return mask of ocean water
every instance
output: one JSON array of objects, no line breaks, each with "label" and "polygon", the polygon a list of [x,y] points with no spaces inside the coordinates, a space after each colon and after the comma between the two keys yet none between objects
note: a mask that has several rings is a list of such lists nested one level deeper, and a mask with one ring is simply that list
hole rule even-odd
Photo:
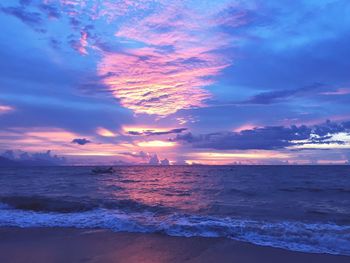
[{"label": "ocean water", "polygon": [[114,174],[93,174],[90,167],[52,167],[0,168],[0,226],[104,228],[116,231],[145,232],[157,232],[175,236],[183,236],[224,237],[264,245],[298,251],[350,255],[350,166],[174,166],[164,167],[142,166],[114,167]]}]

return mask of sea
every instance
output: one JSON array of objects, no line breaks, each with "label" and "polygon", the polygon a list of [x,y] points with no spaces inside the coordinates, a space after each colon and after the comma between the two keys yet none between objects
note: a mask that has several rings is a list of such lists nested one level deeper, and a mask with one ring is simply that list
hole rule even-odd
[{"label": "sea", "polygon": [[34,167],[0,168],[0,227],[69,227],[89,229],[101,228],[119,232],[161,233],[172,236],[223,237],[255,244],[305,252],[350,255],[350,166],[238,166],[116,166],[112,173],[92,173],[93,167]]}]

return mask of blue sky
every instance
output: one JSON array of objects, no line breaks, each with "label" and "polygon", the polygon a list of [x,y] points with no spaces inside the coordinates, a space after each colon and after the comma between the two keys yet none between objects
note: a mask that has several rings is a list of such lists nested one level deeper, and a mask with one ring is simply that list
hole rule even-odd
[{"label": "blue sky", "polygon": [[347,163],[350,155],[350,77],[348,72],[350,67],[350,2],[345,0],[294,1],[260,0],[187,1],[67,0],[5,0],[0,3],[0,21],[2,28],[0,39],[0,151],[19,150],[33,154],[50,150],[74,164],[118,162],[147,163],[155,153],[161,159],[168,158],[172,164],[195,163],[220,164]]}]

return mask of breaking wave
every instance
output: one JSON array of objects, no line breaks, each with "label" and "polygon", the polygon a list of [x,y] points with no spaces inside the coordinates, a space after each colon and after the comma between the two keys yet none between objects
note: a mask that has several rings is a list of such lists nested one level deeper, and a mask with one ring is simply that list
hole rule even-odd
[{"label": "breaking wave", "polygon": [[[56,207],[48,205],[44,208],[40,205],[28,204],[19,198],[13,199],[0,199],[6,203],[0,204],[0,226],[15,227],[62,227],[111,229],[113,231],[120,231],[150,233],[162,233],[173,236],[181,236],[190,237],[194,236],[207,237],[224,237],[256,244],[312,253],[324,253],[350,255],[350,226],[341,226],[334,224],[313,224],[302,222],[280,221],[274,222],[205,216],[189,215],[177,213],[159,213],[143,208],[140,212],[126,210],[120,207],[111,209],[103,208],[94,208],[87,211],[84,206],[78,206],[74,203],[56,203]],[[15,204],[16,208],[10,206]]]}]

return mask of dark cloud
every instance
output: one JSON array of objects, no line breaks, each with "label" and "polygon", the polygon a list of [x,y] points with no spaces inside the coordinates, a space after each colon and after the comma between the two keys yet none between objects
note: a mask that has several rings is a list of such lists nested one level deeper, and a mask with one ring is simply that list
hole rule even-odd
[{"label": "dark cloud", "polygon": [[60,49],[61,45],[61,42],[58,40],[54,38],[51,38],[49,41],[49,43],[52,48],[57,50]]},{"label": "dark cloud", "polygon": [[10,160],[19,162],[22,165],[61,165],[66,163],[66,159],[64,157],[60,157],[56,155],[53,155],[51,150],[48,150],[44,152],[38,152],[32,153],[26,152],[19,150],[7,150],[1,153],[0,152],[0,156],[6,158]]},{"label": "dark cloud", "polygon": [[[106,85],[103,83],[105,78],[109,77],[109,76],[113,75],[113,73],[107,74],[103,76],[97,76],[93,74],[89,73],[90,74],[85,74],[81,76],[79,83],[79,90],[83,92],[85,94],[91,96],[97,96],[99,97],[104,95],[108,98],[112,97],[112,92],[108,90]],[[115,98],[111,99],[114,101],[118,101],[119,100]]]},{"label": "dark cloud", "polygon": [[[138,106],[146,104],[145,106],[148,107],[147,103],[158,102],[162,101],[161,100],[169,97],[169,95],[165,94],[157,97],[153,97],[149,99],[145,100],[141,100],[134,105],[138,105]],[[145,94],[142,96],[146,96]]]},{"label": "dark cloud", "polygon": [[39,9],[46,13],[48,17],[53,18],[60,18],[60,16],[61,16],[58,8],[53,5],[45,4],[41,4],[40,6],[39,4]]},{"label": "dark cloud", "polygon": [[75,138],[77,139],[73,139],[71,143],[72,143],[80,145],[84,145],[90,143],[91,143],[91,141],[85,138]]},{"label": "dark cloud", "polygon": [[166,166],[170,165],[170,161],[166,158],[162,160],[160,160],[160,165],[165,165]]},{"label": "dark cloud", "polygon": [[176,138],[176,140],[182,140],[191,143],[196,148],[210,148],[222,150],[237,149],[241,150],[254,149],[266,149],[268,150],[284,148],[291,145],[291,140],[298,139],[305,140],[309,138],[310,131],[303,136],[296,136],[296,131],[292,131],[291,129],[282,127],[267,127],[265,128],[260,128],[252,130],[248,130],[237,133],[238,132],[226,132],[214,133],[196,136],[190,133],[183,136],[179,134]]},{"label": "dark cloud", "polygon": [[159,159],[156,153],[155,155],[154,153],[153,157],[152,155],[149,161],[149,164],[152,165],[159,165],[160,163]]},{"label": "dark cloud", "polygon": [[[125,54],[125,51],[123,47],[118,43],[109,43],[102,39],[97,37],[94,37],[94,46],[102,51],[107,52],[120,52],[118,53],[124,52]],[[111,74],[113,74],[112,71]]]},{"label": "dark cloud", "polygon": [[27,11],[26,12],[25,7],[21,6],[19,7],[3,7],[0,9],[3,13],[14,16],[15,17],[22,21],[24,23],[30,26],[36,26],[40,25],[43,21],[41,17],[41,14],[37,12],[33,12]]},{"label": "dark cloud", "polygon": [[297,97],[309,95],[315,96],[315,90],[318,90],[324,86],[324,84],[319,83],[315,83],[315,84],[300,88],[296,89],[280,90],[268,92],[261,93],[257,95],[256,95],[244,102],[242,103],[245,104],[270,104],[282,101],[288,99],[292,97]]},{"label": "dark cloud", "polygon": [[[269,38],[265,39],[253,37],[244,45],[235,51],[237,55],[234,65],[223,71],[232,77],[223,80],[224,84],[232,86],[241,86],[252,89],[261,90],[277,90],[286,89],[290,90],[296,87],[301,87],[313,83],[330,83],[334,86],[344,85],[349,82],[349,75],[346,69],[350,67],[350,61],[347,59],[350,54],[349,46],[350,42],[349,34],[339,34],[333,38],[321,41],[313,42],[293,48],[288,48],[279,50],[275,50],[270,46],[275,43]],[[291,38],[285,38],[286,46],[290,42]],[[254,32],[258,32],[257,28],[254,28]],[[234,29],[233,34],[238,33]],[[247,34],[246,30],[241,34]]]},{"label": "dark cloud", "polygon": [[128,131],[129,136],[130,135],[139,136],[147,136],[162,135],[173,134],[177,134],[181,133],[186,130],[188,129],[186,128],[177,128],[175,129],[174,129],[166,131],[162,131],[146,130],[141,132],[135,131]]},{"label": "dark cloud", "polygon": [[70,25],[75,28],[79,26],[81,23],[79,20],[74,17],[71,17],[69,21],[70,21]]},{"label": "dark cloud", "polygon": [[330,140],[334,134],[342,132],[350,132],[349,126],[348,122],[338,124],[330,121],[328,121],[323,124],[309,127],[304,125],[300,126],[292,126],[288,127],[278,126],[265,127],[261,128],[256,128],[249,130],[245,130],[238,132],[221,132],[208,134],[194,135],[192,133],[180,134],[176,136],[175,141],[180,141],[192,144],[193,147],[198,148],[209,148],[221,150],[245,150],[252,149],[267,150],[282,149],[291,146],[309,144],[329,144],[333,143],[340,144],[344,144],[345,142],[337,140]]}]

